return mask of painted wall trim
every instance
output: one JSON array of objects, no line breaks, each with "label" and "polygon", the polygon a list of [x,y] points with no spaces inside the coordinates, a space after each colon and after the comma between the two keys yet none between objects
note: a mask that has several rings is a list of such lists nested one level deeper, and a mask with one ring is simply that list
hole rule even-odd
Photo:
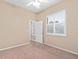
[{"label": "painted wall trim", "polygon": [[13,46],[5,48],[0,49],[0,51],[3,51],[14,48],[21,47],[21,46],[30,44],[29,41],[28,43],[20,44]]},{"label": "painted wall trim", "polygon": [[57,46],[44,43],[44,44],[52,47],[55,48],[62,50],[66,52],[71,53],[77,55],[78,55],[78,53],[71,51],[67,49],[62,48]]},{"label": "painted wall trim", "polygon": [[[54,45],[50,45],[45,43],[42,44],[44,44],[52,47],[55,48],[68,52],[73,54],[78,55],[78,53],[65,49]],[[4,51],[10,49],[20,47],[24,45],[28,45],[32,43],[29,42],[27,43],[21,44],[14,46],[9,47],[0,49],[0,51]]]}]

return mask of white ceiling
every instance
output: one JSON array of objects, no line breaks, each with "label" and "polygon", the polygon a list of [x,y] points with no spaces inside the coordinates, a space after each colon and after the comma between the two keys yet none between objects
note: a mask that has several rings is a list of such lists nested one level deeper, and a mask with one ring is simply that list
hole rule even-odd
[{"label": "white ceiling", "polygon": [[[60,0],[47,0],[50,2],[46,3],[42,2],[41,1],[40,8],[36,8],[33,6],[32,5],[28,6],[26,5],[32,1],[34,0],[6,0],[6,2],[7,2],[14,5],[24,8],[31,11],[35,13],[37,13],[46,9],[51,6],[60,2],[62,1]],[[46,0],[44,0],[44,1],[45,1]]]}]

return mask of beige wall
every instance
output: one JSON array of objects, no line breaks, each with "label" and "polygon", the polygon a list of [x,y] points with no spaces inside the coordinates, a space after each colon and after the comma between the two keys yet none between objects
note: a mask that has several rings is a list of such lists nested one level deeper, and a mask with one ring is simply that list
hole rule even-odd
[{"label": "beige wall", "polygon": [[32,13],[24,9],[19,8],[8,4],[0,0],[0,49],[9,47],[21,44],[28,43],[29,39],[28,32],[28,23],[30,22],[27,22],[31,19],[35,19],[35,14]]},{"label": "beige wall", "polygon": [[67,24],[66,22],[67,28],[67,36],[66,37],[56,36],[51,36],[46,34],[46,22],[45,25],[44,29],[45,29],[44,43],[52,46],[55,45],[55,46],[63,48],[77,53],[77,39],[78,41],[77,36],[77,0],[63,0],[62,2],[49,8],[43,12],[42,12],[37,15],[37,19],[40,20],[44,20],[45,23],[46,21],[46,16],[52,14],[50,13],[54,13],[61,10],[66,9],[67,13],[66,18]]},{"label": "beige wall", "polygon": [[75,52],[77,52],[77,0],[64,0],[60,3],[49,8],[43,12],[40,13],[35,15],[35,14],[32,13],[26,10],[13,6],[10,5],[5,3],[4,2],[0,0],[0,50],[1,48],[5,48],[7,47],[16,45],[21,44],[27,43],[29,42],[28,31],[29,30],[28,27],[28,22],[30,19],[34,19],[43,20],[45,23],[46,21],[46,16],[52,13],[54,13],[63,9],[66,9],[67,11],[67,20],[66,18],[67,24],[67,35],[66,37],[54,36],[50,36],[46,34],[46,22],[45,25],[44,29],[45,29],[44,35],[45,33],[44,38],[45,38],[44,41],[45,44],[48,44],[53,46],[53,45],[69,50]]}]

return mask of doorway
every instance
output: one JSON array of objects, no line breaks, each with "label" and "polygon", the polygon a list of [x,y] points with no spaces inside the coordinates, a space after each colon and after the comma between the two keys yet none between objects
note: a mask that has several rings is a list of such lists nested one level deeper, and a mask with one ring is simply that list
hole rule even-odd
[{"label": "doorway", "polygon": [[30,34],[30,40],[33,41],[41,43],[43,43],[44,38],[42,37],[44,36],[43,31],[43,21],[37,21],[33,20],[31,21],[30,22],[30,27],[29,28],[30,32],[29,30]]}]

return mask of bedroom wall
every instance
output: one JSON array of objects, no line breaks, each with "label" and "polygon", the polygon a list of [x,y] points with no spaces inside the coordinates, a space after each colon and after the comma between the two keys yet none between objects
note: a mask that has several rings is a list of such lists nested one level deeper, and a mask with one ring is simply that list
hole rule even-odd
[{"label": "bedroom wall", "polygon": [[[77,53],[78,49],[77,51],[78,47],[77,49],[78,38],[76,37],[78,37],[77,32],[78,34],[77,29],[77,20],[78,22],[77,16],[77,12],[78,14],[77,9],[77,0],[63,0],[61,3],[54,5],[50,7],[46,10],[42,11],[43,12],[38,13],[37,18],[39,20],[43,20],[45,22],[44,25],[44,32],[45,30],[44,35],[45,33],[44,38],[44,43],[52,46],[56,46],[70,51]],[[67,24],[66,22],[67,28],[67,36],[63,37],[62,36],[58,36],[48,35],[46,31],[46,16],[54,13],[60,11],[64,9],[66,9],[66,14],[67,12],[66,17]]]},{"label": "bedroom wall", "polygon": [[29,42],[29,38],[28,33],[29,35],[28,30],[29,30],[28,27],[28,23],[30,22],[27,22],[31,19],[35,19],[35,14],[28,11],[24,9],[22,9],[18,7],[14,6],[4,2],[3,0],[0,0],[0,49],[1,49],[14,46],[21,44],[24,44]]},{"label": "bedroom wall", "polygon": [[[32,13],[24,9],[11,5],[10,5],[6,3],[2,1],[4,0],[0,0],[0,49],[9,47],[21,44],[27,43],[29,42],[29,38],[28,33],[29,35],[28,30],[29,30],[28,27],[29,20],[32,19],[43,20],[44,22],[44,32],[45,30],[44,35],[45,33],[44,38],[44,43],[52,46],[55,45],[55,46],[63,48],[74,52],[77,53],[78,50],[76,49],[78,49],[77,46],[78,41],[77,36],[78,38],[77,32],[78,34],[77,29],[77,20],[78,22],[77,17],[78,19],[77,15],[78,11],[77,13],[77,0],[64,0],[60,3],[52,6],[48,8],[48,9],[41,12],[37,14]],[[52,13],[58,12],[59,11],[64,9],[66,9],[67,13],[66,17],[67,25],[67,36],[65,37],[57,36],[53,36],[47,35],[46,28],[46,16]]]}]

